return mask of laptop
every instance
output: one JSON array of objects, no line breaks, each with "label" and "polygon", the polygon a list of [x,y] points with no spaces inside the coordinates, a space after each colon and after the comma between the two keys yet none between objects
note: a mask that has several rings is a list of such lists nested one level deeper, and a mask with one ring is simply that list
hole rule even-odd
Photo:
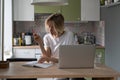
[{"label": "laptop", "polygon": [[94,68],[94,64],[95,54],[95,48],[96,50],[95,45],[85,45],[81,44],[83,45],[61,45],[59,49],[59,60],[58,67],[62,69],[71,69],[86,68]]}]

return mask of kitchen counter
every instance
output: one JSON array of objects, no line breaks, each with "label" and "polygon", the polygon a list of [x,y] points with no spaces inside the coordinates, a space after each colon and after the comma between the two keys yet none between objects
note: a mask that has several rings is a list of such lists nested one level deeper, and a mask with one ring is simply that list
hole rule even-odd
[{"label": "kitchen counter", "polygon": [[[22,48],[26,49],[24,48],[29,49],[35,49],[33,48],[37,49],[35,48],[39,49],[40,48],[39,45],[33,45],[29,46],[13,46],[13,48]],[[96,46],[97,49],[102,48],[100,49],[104,48],[103,49],[106,47],[99,45]]]},{"label": "kitchen counter", "polygon": [[21,48],[22,50],[23,48],[26,49],[37,49],[35,48],[39,49],[40,48],[39,45],[32,45],[30,46],[13,46],[14,49],[20,48],[19,49]]},{"label": "kitchen counter", "polygon": [[106,46],[97,45],[96,48],[99,49],[104,49],[105,47]]}]

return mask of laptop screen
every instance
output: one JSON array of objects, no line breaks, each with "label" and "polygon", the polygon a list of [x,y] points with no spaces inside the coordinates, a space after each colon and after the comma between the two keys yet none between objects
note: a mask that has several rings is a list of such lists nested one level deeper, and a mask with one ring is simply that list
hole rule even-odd
[{"label": "laptop screen", "polygon": [[59,68],[93,68],[94,66],[95,51],[95,45],[61,45],[59,49]]}]

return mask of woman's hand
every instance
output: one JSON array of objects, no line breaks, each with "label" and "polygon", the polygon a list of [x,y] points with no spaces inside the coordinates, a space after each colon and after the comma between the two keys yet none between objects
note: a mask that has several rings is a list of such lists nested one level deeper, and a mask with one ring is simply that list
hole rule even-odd
[{"label": "woman's hand", "polygon": [[50,60],[50,57],[43,56],[39,59],[38,63],[44,63],[46,60],[49,64]]},{"label": "woman's hand", "polygon": [[43,43],[42,39],[38,34],[34,33],[33,34],[34,39],[38,44]]},{"label": "woman's hand", "polygon": [[58,59],[53,57],[48,57],[44,56],[40,58],[38,62],[39,63],[44,63],[46,60],[49,64],[49,62],[55,63],[58,63]]}]

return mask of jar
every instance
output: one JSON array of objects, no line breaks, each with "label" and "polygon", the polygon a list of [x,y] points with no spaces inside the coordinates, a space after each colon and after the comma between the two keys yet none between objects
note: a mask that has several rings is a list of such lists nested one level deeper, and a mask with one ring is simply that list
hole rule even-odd
[{"label": "jar", "polygon": [[25,33],[25,45],[31,45],[32,43],[32,34],[28,32],[29,33]]},{"label": "jar", "polygon": [[18,46],[19,44],[19,38],[17,34],[14,34],[13,39],[13,44],[14,46]]},{"label": "jar", "polygon": [[120,0],[114,0],[114,2],[118,2]]},{"label": "jar", "polygon": [[112,3],[112,0],[107,0],[109,5],[110,4]]}]

